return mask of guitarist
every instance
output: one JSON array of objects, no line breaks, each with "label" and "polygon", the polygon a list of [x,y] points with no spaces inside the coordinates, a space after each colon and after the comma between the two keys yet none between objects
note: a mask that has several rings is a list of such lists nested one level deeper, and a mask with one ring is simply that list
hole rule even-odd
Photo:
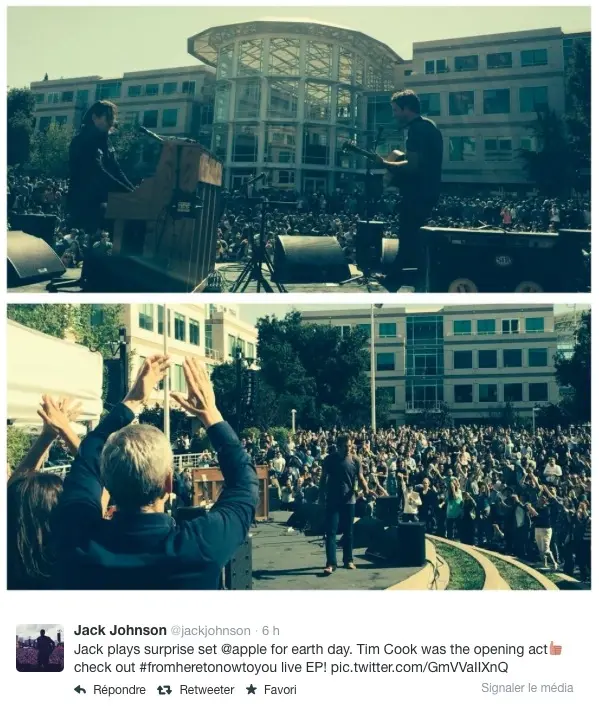
[{"label": "guitarist", "polygon": [[377,163],[385,167],[392,175],[394,184],[399,187],[401,198],[399,213],[399,228],[400,250],[390,278],[401,279],[401,269],[417,268],[415,285],[419,284],[423,278],[425,257],[424,248],[418,234],[420,227],[427,223],[438,200],[440,194],[443,141],[441,134],[434,122],[420,114],[420,100],[412,90],[403,90],[392,94],[391,101],[393,114],[398,123],[400,129],[407,129],[406,152],[396,161],[378,158]]}]

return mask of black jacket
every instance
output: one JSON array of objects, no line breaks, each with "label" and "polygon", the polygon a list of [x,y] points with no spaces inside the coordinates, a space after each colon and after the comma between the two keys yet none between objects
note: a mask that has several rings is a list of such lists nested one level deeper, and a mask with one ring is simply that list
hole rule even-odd
[{"label": "black jacket", "polygon": [[63,493],[56,510],[54,527],[58,540],[57,588],[88,589],[217,589],[220,571],[245,539],[253,520],[258,498],[258,477],[236,434],[227,423],[222,422],[211,427],[208,434],[218,454],[225,485],[217,502],[207,514],[177,525],[171,517],[163,513],[116,513],[111,520],[103,520],[101,507],[100,456],[104,445],[111,434],[132,422],[135,414],[121,403],[83,441],[70,473],[65,479]]},{"label": "black jacket", "polygon": [[77,216],[98,212],[101,203],[106,203],[109,192],[127,192],[135,190],[118,164],[115,152],[107,134],[98,131],[94,125],[84,126],[71,142],[69,152],[69,164],[70,180],[68,200],[68,208],[71,213]]}]

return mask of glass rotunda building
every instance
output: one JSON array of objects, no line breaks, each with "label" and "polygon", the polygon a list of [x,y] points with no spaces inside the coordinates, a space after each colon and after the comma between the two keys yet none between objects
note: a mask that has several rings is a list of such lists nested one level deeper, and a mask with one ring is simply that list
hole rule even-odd
[{"label": "glass rotunda building", "polygon": [[355,140],[362,146],[366,144],[367,95],[376,92],[393,92],[395,68],[404,61],[389,47],[361,32],[311,21],[263,20],[210,28],[190,38],[187,43],[190,54],[216,70],[212,150],[224,163],[227,188],[237,188],[251,175],[265,171],[270,175],[269,184],[275,188],[331,192],[336,188],[350,188],[363,168],[362,160],[341,150],[344,141]]}]

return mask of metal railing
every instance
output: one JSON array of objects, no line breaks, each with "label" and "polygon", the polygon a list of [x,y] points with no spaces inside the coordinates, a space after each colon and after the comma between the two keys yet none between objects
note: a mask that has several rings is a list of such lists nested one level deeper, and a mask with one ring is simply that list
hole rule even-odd
[{"label": "metal railing", "polygon": [[[184,454],[174,455],[174,468],[179,471],[185,468],[196,468],[206,466],[206,460],[201,453],[192,453],[188,454]],[[40,470],[41,472],[55,474],[63,478],[70,472],[71,464],[66,464],[57,466],[45,467]]]}]

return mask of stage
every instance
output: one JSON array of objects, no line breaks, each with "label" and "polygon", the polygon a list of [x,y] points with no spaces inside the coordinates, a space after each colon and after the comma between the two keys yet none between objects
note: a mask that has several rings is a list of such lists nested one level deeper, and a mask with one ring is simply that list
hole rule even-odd
[{"label": "stage", "polygon": [[[323,283],[298,284],[286,283],[285,287],[289,293],[355,293],[368,293],[367,287],[355,281],[344,285]],[[230,287],[241,273],[245,264],[240,262],[232,263],[217,263],[214,269],[221,274],[224,281],[222,292],[228,292]],[[8,293],[24,293],[33,294],[46,293],[47,278],[42,281],[26,285],[8,288]],[[67,269],[61,279],[78,280],[81,274],[81,268]],[[379,282],[373,282],[370,287],[370,293],[384,293],[388,292]],[[61,289],[60,292],[77,293],[83,292],[79,287]],[[360,274],[355,265],[349,264],[351,276],[359,276]],[[254,281],[248,288],[248,293],[256,293],[256,285]],[[160,293],[159,286],[154,286],[151,292]],[[265,265],[263,273],[268,280],[268,272]]]},{"label": "stage", "polygon": [[[402,568],[391,566],[380,560],[371,560],[365,557],[366,548],[354,549],[354,561],[357,567],[355,571],[347,570],[341,567],[331,576],[324,576],[325,556],[323,537],[309,537],[298,531],[288,533],[286,523],[290,516],[290,512],[275,511],[270,513],[272,521],[259,523],[252,530],[253,588],[257,590],[385,590],[405,580],[421,570],[420,568]],[[338,562],[342,564],[341,553],[338,549]]]}]

